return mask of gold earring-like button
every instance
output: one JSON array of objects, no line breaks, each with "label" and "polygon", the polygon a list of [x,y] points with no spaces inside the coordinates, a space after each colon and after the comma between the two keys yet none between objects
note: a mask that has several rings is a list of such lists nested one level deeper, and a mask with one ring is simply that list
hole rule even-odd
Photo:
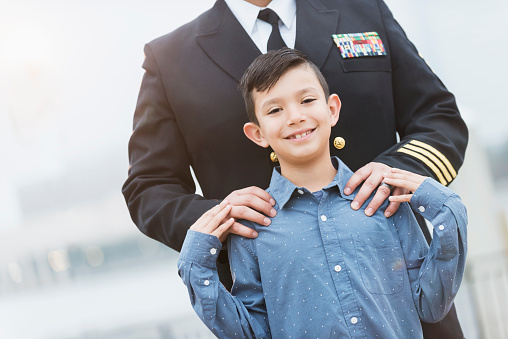
[{"label": "gold earring-like button", "polygon": [[345,147],[345,139],[341,137],[336,137],[333,143],[335,148],[339,149],[339,150]]},{"label": "gold earring-like button", "polygon": [[274,162],[278,162],[278,158],[276,154],[274,153],[276,152],[271,152],[270,157],[271,161]]}]

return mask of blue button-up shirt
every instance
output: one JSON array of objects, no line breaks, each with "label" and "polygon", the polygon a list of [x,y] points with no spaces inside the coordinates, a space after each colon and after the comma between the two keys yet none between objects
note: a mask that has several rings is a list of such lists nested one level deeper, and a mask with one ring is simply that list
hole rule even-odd
[{"label": "blue button-up shirt", "polygon": [[267,227],[245,222],[260,234],[255,240],[234,235],[229,237],[228,248],[234,284],[230,294],[219,281],[215,263],[222,243],[214,236],[189,230],[178,263],[179,273],[188,289],[193,308],[209,328],[220,338],[423,338],[420,320],[436,323],[446,315],[457,292],[463,276],[466,256],[466,209],[457,195],[432,179],[426,179],[412,196],[411,205],[434,225],[433,240],[429,248],[408,204],[404,202],[392,217],[386,218],[381,211],[386,205],[369,218],[364,213],[364,207],[357,211],[349,207],[357,192],[347,196],[342,192],[352,173],[339,159],[331,158],[338,169],[335,179],[316,196],[303,187],[297,187],[274,170],[268,191],[276,201],[277,216],[272,219],[272,224]]}]

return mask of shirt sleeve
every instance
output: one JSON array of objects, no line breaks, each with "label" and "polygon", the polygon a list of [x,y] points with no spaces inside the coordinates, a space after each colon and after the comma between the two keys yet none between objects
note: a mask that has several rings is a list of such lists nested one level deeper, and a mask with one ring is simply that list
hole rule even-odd
[{"label": "shirt sleeve", "polygon": [[196,313],[209,329],[219,338],[271,338],[269,330],[268,321],[257,261],[253,253],[241,244],[241,237],[237,237],[228,241],[228,247],[231,254],[230,259],[234,282],[232,293],[228,292],[220,282],[216,267],[216,260],[222,245],[217,237],[194,231],[188,230],[178,262],[178,273],[187,287],[192,305]]},{"label": "shirt sleeve", "polygon": [[438,77],[425,62],[393,16],[383,0],[378,0],[378,2],[387,36],[388,47],[392,63],[392,85],[397,133],[401,136],[399,142],[378,156],[373,161],[384,163],[391,166],[432,177],[446,186],[452,182],[463,162],[468,136],[467,126],[461,117],[453,94],[449,92]]},{"label": "shirt sleeve", "polygon": [[446,316],[459,289],[464,273],[467,249],[467,212],[459,196],[449,189],[429,178],[423,182],[413,195],[410,202],[413,207],[434,226],[433,239],[429,247],[428,247],[418,224],[412,213],[408,204],[401,205],[403,213],[394,216],[404,254],[415,305],[421,319],[425,322],[437,322]]}]

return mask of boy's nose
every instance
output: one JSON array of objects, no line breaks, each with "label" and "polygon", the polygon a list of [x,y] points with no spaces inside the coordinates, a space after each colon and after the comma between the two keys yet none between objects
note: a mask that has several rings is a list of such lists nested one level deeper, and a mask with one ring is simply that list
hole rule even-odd
[{"label": "boy's nose", "polygon": [[292,109],[288,110],[288,125],[292,125],[298,123],[299,123],[305,120],[305,117],[301,110],[294,108],[296,109]]}]

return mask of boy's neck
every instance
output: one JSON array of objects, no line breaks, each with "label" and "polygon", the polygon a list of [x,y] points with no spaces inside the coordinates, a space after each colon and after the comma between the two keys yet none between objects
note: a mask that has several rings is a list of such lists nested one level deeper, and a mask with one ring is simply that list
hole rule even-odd
[{"label": "boy's neck", "polygon": [[290,181],[295,185],[299,187],[305,187],[311,192],[316,192],[327,186],[334,178],[336,176],[337,170],[333,165],[329,153],[323,155],[318,158],[309,160],[308,161],[295,163],[281,162],[281,175]]}]

